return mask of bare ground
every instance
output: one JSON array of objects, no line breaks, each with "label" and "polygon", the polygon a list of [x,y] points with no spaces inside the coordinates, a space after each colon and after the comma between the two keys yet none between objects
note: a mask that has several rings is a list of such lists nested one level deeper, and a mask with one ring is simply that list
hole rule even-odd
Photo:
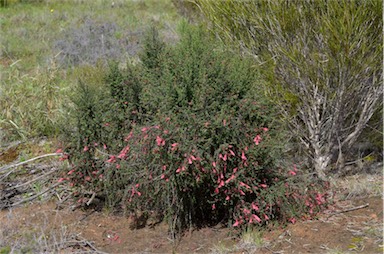
[{"label": "bare ground", "polygon": [[[338,202],[332,207],[319,216],[318,220],[300,221],[283,228],[277,228],[263,233],[262,246],[245,246],[241,244],[241,237],[238,238],[226,228],[205,228],[187,233],[177,242],[172,241],[168,234],[166,225],[161,224],[152,228],[148,227],[136,230],[129,229],[132,222],[127,216],[109,215],[105,212],[75,210],[73,211],[68,207],[58,210],[54,201],[30,204],[9,210],[4,210],[0,212],[1,237],[16,240],[21,240],[27,235],[35,234],[36,241],[39,235],[46,238],[45,242],[51,242],[50,250],[61,249],[60,253],[72,253],[87,250],[96,254],[96,250],[108,253],[383,253],[383,201],[382,197],[370,197],[365,199],[358,198]],[[47,239],[55,237],[54,242]]]},{"label": "bare ground", "polygon": [[[339,179],[333,183],[336,194],[335,203],[314,220],[300,221],[285,227],[276,227],[260,232],[251,232],[251,237],[240,236],[226,228],[219,225],[215,227],[189,231],[178,241],[172,240],[168,233],[166,224],[161,224],[151,227],[147,226],[141,229],[131,229],[132,219],[126,216],[110,214],[106,211],[74,209],[69,205],[58,206],[55,195],[48,200],[42,195],[31,202],[27,202],[16,207],[0,210],[0,253],[240,253],[265,253],[269,254],[286,253],[383,253],[383,199],[382,190],[383,178],[381,174],[370,175],[362,174]],[[16,178],[0,178],[0,197],[10,194],[3,191],[11,184],[23,184],[19,181],[31,181],[25,173]],[[32,169],[25,165],[23,170],[29,172],[37,172],[42,176],[54,168],[45,168],[40,164]],[[22,197],[27,198],[31,189],[25,188],[25,193],[14,193]]]}]

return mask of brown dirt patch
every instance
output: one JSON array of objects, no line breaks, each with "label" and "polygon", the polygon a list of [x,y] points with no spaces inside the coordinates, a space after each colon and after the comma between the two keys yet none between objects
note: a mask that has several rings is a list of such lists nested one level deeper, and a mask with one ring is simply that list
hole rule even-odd
[{"label": "brown dirt patch", "polygon": [[[382,236],[383,230],[383,201],[382,197],[370,197],[372,198],[350,200],[339,202],[331,209],[326,211],[315,220],[305,221],[290,225],[283,229],[275,230],[264,235],[266,237],[271,240],[268,253],[339,253],[353,252],[362,253],[383,253],[383,240]],[[368,203],[368,207],[363,208],[352,211],[331,215],[337,211],[341,211],[360,206]]]},{"label": "brown dirt patch", "polygon": [[[205,228],[189,232],[178,242],[173,242],[167,232],[166,224],[161,224],[151,228],[147,227],[136,230],[129,229],[132,222],[128,217],[107,214],[102,212],[77,210],[71,211],[69,207],[58,211],[54,202],[39,204],[34,204],[13,209],[11,213],[5,210],[0,212],[0,225],[8,225],[17,229],[20,236],[23,232],[44,230],[48,232],[62,232],[65,228],[67,235],[71,233],[88,241],[99,250],[109,253],[209,253],[213,251],[218,252],[216,246],[228,246],[228,250],[223,253],[255,253],[239,248],[232,248],[238,241],[233,237],[228,229],[218,227],[214,228]],[[381,197],[372,197],[365,199],[358,199],[339,202],[329,210],[320,215],[317,220],[304,221],[289,225],[282,229],[275,229],[269,232],[265,232],[263,238],[269,243],[260,249],[256,253],[344,253],[348,252],[365,253],[382,253],[382,247],[383,201]],[[362,205],[368,203],[368,207],[352,211],[331,215],[331,213]],[[62,253],[72,253],[80,249],[73,246],[67,249]]]}]

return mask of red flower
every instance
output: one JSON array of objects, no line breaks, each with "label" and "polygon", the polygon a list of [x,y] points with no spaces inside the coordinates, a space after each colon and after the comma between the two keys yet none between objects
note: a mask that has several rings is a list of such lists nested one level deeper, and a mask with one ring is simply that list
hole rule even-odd
[{"label": "red flower", "polygon": [[228,183],[235,178],[235,177],[234,173],[232,176],[225,181],[226,185]]},{"label": "red flower", "polygon": [[246,216],[247,215],[251,213],[250,210],[249,210],[245,208],[244,207],[243,212]]},{"label": "red flower", "polygon": [[118,156],[118,158],[123,159],[125,158],[127,153],[129,152],[130,148],[131,147],[128,146],[124,147]]},{"label": "red flower", "polygon": [[159,136],[156,137],[156,142],[158,146],[164,146],[165,144],[165,140],[163,139]]},{"label": "red flower", "polygon": [[259,209],[257,205],[253,203],[251,205],[253,210],[258,211]]},{"label": "red flower", "polygon": [[244,151],[242,151],[241,159],[244,161],[248,160],[247,159],[247,157],[245,155]]},{"label": "red flower", "polygon": [[111,155],[109,159],[106,161],[109,163],[114,163],[116,160],[116,156],[112,155]]},{"label": "red flower", "polygon": [[76,169],[74,169],[70,170],[67,174],[69,175],[72,174],[75,170]]},{"label": "red flower", "polygon": [[261,221],[261,220],[257,215],[253,214],[252,213],[249,223],[253,223],[254,220],[260,223]]},{"label": "red flower", "polygon": [[256,135],[256,136],[253,141],[254,141],[256,145],[260,145],[259,144],[262,139],[260,135]]},{"label": "red flower", "polygon": [[240,185],[248,189],[251,189],[250,186],[242,182],[239,182]]}]

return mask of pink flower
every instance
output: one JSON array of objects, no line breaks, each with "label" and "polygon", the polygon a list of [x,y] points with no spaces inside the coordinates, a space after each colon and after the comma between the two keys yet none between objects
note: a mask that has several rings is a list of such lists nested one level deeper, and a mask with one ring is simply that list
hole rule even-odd
[{"label": "pink flower", "polygon": [[109,163],[114,163],[116,160],[116,156],[112,155],[111,155],[109,159],[106,161]]},{"label": "pink flower", "polygon": [[261,220],[257,215],[253,214],[252,214],[250,219],[250,223],[254,222],[252,221],[254,220],[260,223],[261,221]]},{"label": "pink flower", "polygon": [[242,151],[241,159],[244,161],[248,160],[247,159],[247,157],[245,155],[244,151]]},{"label": "pink flower", "polygon": [[287,220],[293,224],[294,224],[296,223],[296,219],[293,217],[289,219],[290,220]]},{"label": "pink flower", "polygon": [[144,127],[140,130],[143,132],[148,132],[146,131],[150,128],[146,127]]},{"label": "pink flower", "polygon": [[265,220],[269,220],[269,217],[265,214],[264,213],[264,218]]},{"label": "pink flower", "polygon": [[235,224],[234,222],[233,227],[237,227],[241,224],[240,223],[236,218]]},{"label": "pink flower", "polygon": [[212,162],[212,166],[215,167],[216,167],[216,162]]},{"label": "pink flower", "polygon": [[256,145],[260,145],[259,144],[262,139],[260,135],[256,135],[256,136],[253,141],[254,141]]},{"label": "pink flower", "polygon": [[212,210],[215,210],[216,208],[215,204],[212,204]]},{"label": "pink flower", "polygon": [[123,159],[125,158],[127,153],[129,152],[130,148],[131,147],[128,146],[124,147],[118,156],[118,158]]},{"label": "pink flower", "polygon": [[239,182],[240,185],[248,189],[251,189],[250,186],[242,182]]},{"label": "pink flower", "polygon": [[90,176],[86,176],[85,179],[85,181],[91,181],[91,177]]},{"label": "pink flower", "polygon": [[173,151],[177,149],[178,143],[173,143],[171,146],[171,150]]},{"label": "pink flower", "polygon": [[219,154],[219,158],[223,160],[224,161],[228,160],[227,159],[227,155],[225,153],[224,157],[222,154]]},{"label": "pink flower", "polygon": [[133,131],[131,131],[128,136],[125,137],[124,140],[125,141],[127,142],[128,141],[133,137]]},{"label": "pink flower", "polygon": [[67,179],[65,178],[62,178],[58,179],[58,181],[59,183],[65,181]]},{"label": "pink flower", "polygon": [[322,194],[318,193],[316,194],[316,198],[315,198],[318,205],[325,203],[325,200]]},{"label": "pink flower", "polygon": [[287,173],[289,173],[289,175],[295,176],[296,174],[296,172],[291,170]]},{"label": "pink flower", "polygon": [[230,154],[233,156],[235,156],[235,154],[230,148],[229,150]]},{"label": "pink flower", "polygon": [[263,129],[264,132],[267,132],[269,129],[265,127]]},{"label": "pink flower", "polygon": [[108,145],[104,144],[103,145],[104,150],[107,150],[107,146]]},{"label": "pink flower", "polygon": [[257,205],[252,202],[251,206],[253,210],[258,211],[259,209]]},{"label": "pink flower", "polygon": [[72,174],[75,170],[76,169],[74,169],[70,170],[67,174],[69,175]]},{"label": "pink flower", "polygon": [[156,137],[156,142],[158,146],[164,146],[165,144],[165,140],[163,139],[159,136]]},{"label": "pink flower", "polygon": [[227,195],[225,199],[226,201],[230,200],[230,197],[228,196]]},{"label": "pink flower", "polygon": [[165,175],[163,173],[161,176],[161,179],[164,179],[165,177]]},{"label": "pink flower", "polygon": [[163,171],[165,171],[167,167],[166,165],[163,165],[162,168]]},{"label": "pink flower", "polygon": [[224,182],[226,183],[226,184],[230,182],[231,180],[235,179],[235,175],[234,174]]},{"label": "pink flower", "polygon": [[85,146],[83,150],[85,152],[89,150],[89,147],[87,146]]},{"label": "pink flower", "polygon": [[267,185],[265,184],[259,184],[259,186],[263,188],[267,188]]},{"label": "pink flower", "polygon": [[62,149],[58,149],[57,148],[56,153],[63,153],[63,150]]},{"label": "pink flower", "polygon": [[246,216],[247,215],[251,213],[250,210],[249,210],[245,208],[244,207],[243,212]]}]

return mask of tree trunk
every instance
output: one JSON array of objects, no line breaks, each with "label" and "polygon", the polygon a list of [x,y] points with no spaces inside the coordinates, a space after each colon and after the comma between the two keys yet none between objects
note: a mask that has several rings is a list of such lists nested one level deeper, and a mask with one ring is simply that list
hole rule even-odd
[{"label": "tree trunk", "polygon": [[327,176],[326,172],[328,168],[331,159],[331,155],[317,154],[316,151],[313,159],[314,165],[314,169],[318,177],[323,180],[327,180]]}]

